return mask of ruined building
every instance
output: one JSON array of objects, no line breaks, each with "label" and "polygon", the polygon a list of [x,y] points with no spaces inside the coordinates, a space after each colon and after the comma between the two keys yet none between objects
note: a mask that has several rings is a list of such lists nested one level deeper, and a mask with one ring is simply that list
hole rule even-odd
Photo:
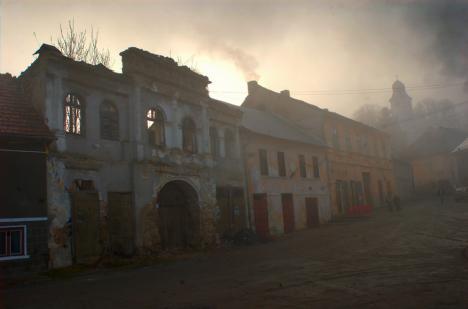
[{"label": "ruined building", "polygon": [[20,77],[31,101],[56,137],[50,148],[47,161],[47,208],[49,223],[49,267],[61,267],[77,262],[92,261],[104,253],[127,255],[152,253],[162,249],[177,247],[201,247],[216,243],[221,236],[246,226],[247,218],[244,206],[243,175],[239,143],[238,125],[241,119],[241,110],[230,105],[211,99],[208,94],[208,78],[178,64],[170,58],[160,56],[132,47],[122,52],[122,73],[116,73],[101,65],[92,65],[66,58],[55,47],[45,44],[35,53],[39,56]]}]

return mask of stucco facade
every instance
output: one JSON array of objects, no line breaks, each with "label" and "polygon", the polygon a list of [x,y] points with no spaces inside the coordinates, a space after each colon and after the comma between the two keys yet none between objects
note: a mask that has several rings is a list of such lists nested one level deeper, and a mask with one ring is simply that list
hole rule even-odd
[{"label": "stucco facade", "polygon": [[273,113],[294,123],[306,134],[317,137],[323,140],[326,146],[327,184],[330,195],[332,214],[337,215],[345,214],[348,208],[357,205],[368,204],[374,206],[382,206],[384,197],[389,193],[395,193],[393,169],[390,156],[390,143],[389,136],[381,131],[327,110],[289,96],[289,91],[285,90],[279,93],[274,92],[259,85],[254,80],[248,83],[249,94],[245,100],[243,106]]}]

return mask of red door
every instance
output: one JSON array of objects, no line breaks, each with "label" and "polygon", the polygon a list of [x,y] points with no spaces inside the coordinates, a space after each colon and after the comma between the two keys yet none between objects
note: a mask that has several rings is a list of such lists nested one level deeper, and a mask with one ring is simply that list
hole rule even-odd
[{"label": "red door", "polygon": [[269,236],[268,208],[268,207],[266,194],[254,194],[253,199],[254,203],[253,204],[254,215],[255,227],[257,235],[262,239],[267,239]]},{"label": "red door", "polygon": [[317,198],[306,198],[305,201],[306,206],[307,224],[308,227],[315,227],[319,225],[319,220],[318,203]]},{"label": "red door", "polygon": [[293,198],[292,194],[283,194],[281,195],[282,199],[283,221],[284,227],[284,232],[287,233],[294,231],[295,226],[294,209],[293,202]]}]

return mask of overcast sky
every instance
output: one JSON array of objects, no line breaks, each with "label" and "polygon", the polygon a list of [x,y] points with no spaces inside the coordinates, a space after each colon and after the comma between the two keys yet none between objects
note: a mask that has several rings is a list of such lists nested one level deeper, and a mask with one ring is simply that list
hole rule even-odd
[{"label": "overcast sky", "polygon": [[[348,115],[365,103],[387,105],[392,83],[397,77],[408,86],[424,86],[408,90],[414,103],[428,97],[451,99],[456,102],[467,99],[462,85],[468,74],[468,1],[221,1],[130,1],[108,0],[82,1],[0,0],[0,71],[18,75],[35,59],[32,55],[42,42],[50,43],[51,38],[58,35],[60,25],[74,18],[76,27],[89,29],[91,25],[100,32],[100,46],[109,49],[114,60],[113,69],[117,71],[121,69],[119,53],[132,45],[154,53],[173,57],[195,67],[212,81],[211,96],[239,105],[246,94],[246,81],[257,79],[261,85],[277,91],[289,89],[293,96],[317,105]],[[426,86],[435,84],[443,87]]]}]

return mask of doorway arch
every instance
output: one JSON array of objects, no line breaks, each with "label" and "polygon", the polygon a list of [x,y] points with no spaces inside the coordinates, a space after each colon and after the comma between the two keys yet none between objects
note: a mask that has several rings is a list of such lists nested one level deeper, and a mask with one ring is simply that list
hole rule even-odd
[{"label": "doorway arch", "polygon": [[161,238],[161,244],[164,249],[179,248],[185,248],[193,246],[198,242],[200,226],[199,220],[200,216],[198,197],[196,190],[187,182],[180,180],[175,180],[167,183],[160,190],[158,196],[160,222],[159,227]]}]

